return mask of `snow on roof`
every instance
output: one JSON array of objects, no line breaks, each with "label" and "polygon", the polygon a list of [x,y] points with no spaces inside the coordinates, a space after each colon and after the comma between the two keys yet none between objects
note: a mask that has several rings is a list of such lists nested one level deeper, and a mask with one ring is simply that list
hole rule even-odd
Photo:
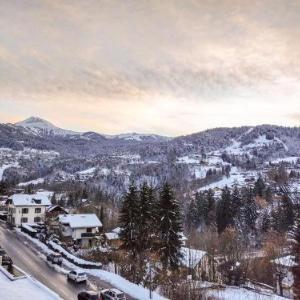
[{"label": "snow on roof", "polygon": [[20,278],[16,280],[11,280],[5,275],[0,271],[0,295],[1,300],[19,300],[24,298],[34,300],[57,300],[62,299],[58,295],[39,282],[34,279],[30,277]]},{"label": "snow on roof", "polygon": [[66,213],[68,213],[68,211],[64,208],[59,205],[53,205],[47,208],[47,212],[50,212],[56,209],[59,209],[65,212]]},{"label": "snow on roof", "polygon": [[64,224],[68,224],[71,228],[87,228],[98,227],[102,227],[102,223],[101,222],[95,214],[71,214],[67,215],[59,215],[59,222]]},{"label": "snow on roof", "polygon": [[281,257],[274,260],[275,264],[287,267],[292,267],[296,265],[296,263],[294,261],[294,256],[289,255],[287,256]]},{"label": "snow on roof", "polygon": [[187,241],[188,239],[184,234],[182,231],[180,234],[180,237],[181,241]]},{"label": "snow on roof", "polygon": [[118,234],[120,233],[121,229],[122,228],[118,227],[114,229],[113,228],[112,232]]},{"label": "snow on roof", "polygon": [[206,252],[201,250],[188,248],[186,247],[182,247],[181,250],[182,258],[181,262],[183,266],[190,268],[195,268],[199,263],[203,257],[207,254]]},{"label": "snow on roof", "polygon": [[51,205],[50,198],[47,193],[37,193],[35,194],[16,194],[12,195],[9,199],[11,199],[13,204],[16,206],[34,206],[38,205],[47,206]]},{"label": "snow on roof", "polygon": [[109,240],[115,240],[119,239],[119,235],[117,233],[113,232],[107,232],[109,233],[105,233],[106,238]]}]

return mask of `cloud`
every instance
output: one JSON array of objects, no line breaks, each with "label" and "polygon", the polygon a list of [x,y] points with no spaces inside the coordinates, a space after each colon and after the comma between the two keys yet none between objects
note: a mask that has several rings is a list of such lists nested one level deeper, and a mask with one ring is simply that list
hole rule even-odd
[{"label": "cloud", "polygon": [[[263,118],[257,112],[263,107],[273,104],[271,116],[276,122],[293,122],[289,117],[282,118],[274,106],[288,104],[295,107],[300,89],[298,82],[300,77],[300,10],[299,1],[269,0],[261,1],[227,0],[223,1],[211,0],[182,0],[148,1],[144,0],[112,1],[101,0],[79,1],[0,0],[2,8],[0,12],[0,102],[10,116],[15,109],[21,112],[17,115],[44,114],[51,107],[68,107],[73,117],[52,115],[60,123],[85,129],[87,125],[107,132],[128,130],[145,131],[152,130],[173,134],[197,130],[213,126],[260,122]],[[245,104],[253,109],[241,119],[230,112],[245,110]],[[182,121],[183,127],[178,130],[174,116]],[[75,117],[79,120],[82,125],[76,125]],[[99,117],[102,121],[101,126],[96,122]],[[223,114],[218,113],[222,108]]]}]

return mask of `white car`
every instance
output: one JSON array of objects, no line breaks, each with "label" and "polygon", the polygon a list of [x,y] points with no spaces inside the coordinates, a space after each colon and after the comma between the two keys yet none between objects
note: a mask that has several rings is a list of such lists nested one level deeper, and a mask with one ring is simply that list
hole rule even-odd
[{"label": "white car", "polygon": [[115,288],[111,288],[113,289],[106,289],[102,290],[100,296],[101,294],[101,300],[126,300],[126,297],[124,293],[119,290]]},{"label": "white car", "polygon": [[87,276],[86,273],[83,272],[79,270],[72,270],[74,271],[70,271],[67,276],[68,280],[71,280],[77,283],[84,282],[88,281],[87,280]]}]

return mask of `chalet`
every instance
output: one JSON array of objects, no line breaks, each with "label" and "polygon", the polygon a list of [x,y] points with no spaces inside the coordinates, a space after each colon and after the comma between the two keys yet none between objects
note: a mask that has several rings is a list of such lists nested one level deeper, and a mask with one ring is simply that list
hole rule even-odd
[{"label": "chalet", "polygon": [[187,275],[191,275],[193,279],[209,281],[212,281],[216,279],[215,272],[216,268],[215,263],[209,256],[206,252],[201,250],[188,248],[186,247],[182,247],[181,250],[182,257],[181,262],[181,271]]},{"label": "chalet", "polygon": [[99,237],[99,229],[102,228],[102,223],[95,214],[65,214],[63,215],[59,215],[58,218],[60,228],[60,232],[61,236],[67,238],[71,238],[75,241],[80,244],[84,247],[90,247],[94,245],[97,241]]},{"label": "chalet", "polygon": [[50,193],[37,193],[35,194],[15,194],[11,196],[6,200],[7,212],[7,222],[14,226],[20,226],[23,224],[29,223],[30,224],[44,222],[45,216],[46,208],[51,205],[50,200]]},{"label": "chalet", "polygon": [[111,231],[112,232],[105,233],[105,237],[108,245],[109,246],[114,249],[118,249],[119,248],[121,244],[121,239],[120,241],[119,235],[121,228],[119,227],[116,228]]},{"label": "chalet", "polygon": [[46,222],[48,230],[51,233],[59,234],[59,231],[60,225],[58,217],[59,215],[68,214],[68,212],[66,209],[59,205],[52,205],[46,208]]}]

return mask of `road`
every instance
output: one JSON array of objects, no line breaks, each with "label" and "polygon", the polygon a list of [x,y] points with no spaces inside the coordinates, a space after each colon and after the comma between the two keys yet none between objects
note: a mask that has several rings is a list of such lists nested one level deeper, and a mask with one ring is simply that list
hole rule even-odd
[{"label": "road", "polygon": [[[0,244],[6,251],[16,265],[54,291],[65,300],[76,300],[79,292],[88,288],[86,284],[81,284],[77,285],[67,281],[66,276],[56,271],[47,264],[39,255],[37,251],[26,238],[19,235],[14,231],[6,227],[2,222],[0,225]],[[104,288],[109,288],[113,286],[101,281],[97,278],[89,278],[93,285]],[[127,299],[132,300],[134,299],[126,295]]]}]

